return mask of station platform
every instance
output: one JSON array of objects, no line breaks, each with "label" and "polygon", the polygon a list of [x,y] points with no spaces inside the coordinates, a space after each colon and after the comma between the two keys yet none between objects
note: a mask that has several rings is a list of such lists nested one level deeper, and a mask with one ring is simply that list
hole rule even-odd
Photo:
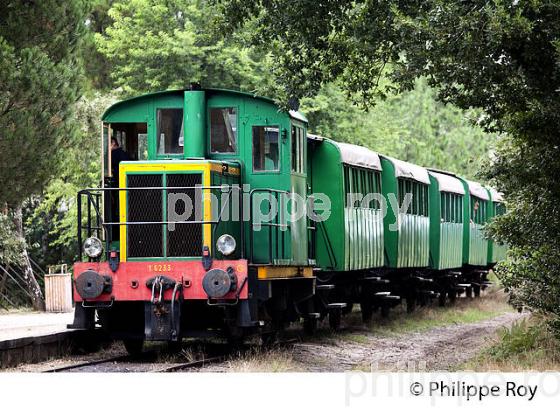
[{"label": "station platform", "polygon": [[26,312],[21,313],[12,313],[0,314],[0,341],[19,339],[27,337],[36,337],[66,331],[67,324],[71,324],[73,320],[73,312],[65,313]]},{"label": "station platform", "polygon": [[73,312],[65,313],[23,312],[0,314],[0,368],[13,367],[23,363],[33,363],[68,354],[77,336],[84,332],[67,329],[67,325],[73,322]]}]

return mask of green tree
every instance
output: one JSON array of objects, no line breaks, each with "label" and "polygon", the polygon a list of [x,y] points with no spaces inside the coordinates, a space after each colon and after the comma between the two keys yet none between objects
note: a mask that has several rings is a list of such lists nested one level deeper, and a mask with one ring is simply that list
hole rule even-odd
[{"label": "green tree", "polygon": [[86,25],[87,29],[80,52],[80,58],[84,67],[85,76],[88,80],[90,89],[94,91],[99,90],[109,91],[113,85],[111,77],[111,65],[107,58],[98,50],[95,38],[96,35],[104,35],[107,28],[111,26],[112,22],[108,12],[115,0],[91,0],[91,5],[90,10],[86,18]]},{"label": "green tree", "polygon": [[439,102],[436,98],[436,91],[427,85],[427,81],[422,78],[417,81],[413,90],[397,95],[391,96],[365,111],[350,103],[340,87],[331,84],[325,85],[316,97],[302,99],[301,108],[309,119],[311,131],[341,141],[366,146],[378,152],[428,167],[443,169],[474,179],[480,170],[481,158],[487,158],[495,139],[475,123],[481,116],[480,111],[474,110],[463,111],[452,105]]},{"label": "green tree", "polygon": [[[73,120],[73,104],[79,96],[81,76],[77,53],[84,30],[84,20],[88,3],[84,0],[8,1],[0,2],[0,204],[7,204],[12,210],[16,237],[23,241],[24,235],[22,215],[22,203],[29,195],[39,192],[51,176],[65,146],[70,143],[75,131],[75,124]],[[42,293],[33,274],[25,247],[21,255],[25,280],[32,295],[35,308],[42,308]]]},{"label": "green tree", "polygon": [[21,241],[16,238],[13,234],[15,228],[13,225],[13,220],[6,214],[0,212],[0,246],[0,266],[9,265],[15,265],[19,264],[19,259],[23,249],[23,245]]},{"label": "green tree", "polygon": [[[352,97],[365,105],[371,105],[377,95],[385,96],[388,91],[411,89],[416,78],[426,77],[430,85],[437,87],[440,101],[451,102],[464,109],[478,107],[484,110],[483,125],[506,134],[486,172],[496,186],[506,194],[508,210],[506,217],[497,218],[491,231],[497,238],[507,241],[511,249],[509,261],[497,271],[514,292],[517,301],[560,317],[560,204],[560,164],[558,153],[560,129],[560,4],[554,1],[540,0],[527,1],[479,0],[467,1],[429,0],[401,2],[392,0],[382,2],[337,0],[318,2],[299,0],[267,1],[221,0],[224,19],[231,31],[249,20],[255,26],[253,43],[274,45],[276,73],[285,85],[283,98],[299,98],[315,94],[322,84],[338,80]],[[389,63],[389,85],[379,83]]]},{"label": "green tree", "polygon": [[163,89],[187,87],[191,83],[197,82],[210,87],[224,87],[252,91],[266,86],[266,70],[260,55],[255,54],[251,49],[239,47],[234,35],[220,40],[212,31],[212,23],[217,17],[216,9],[208,5],[206,1],[194,0],[134,0],[114,2],[108,14],[113,21],[112,25],[105,29],[105,33],[96,35],[98,47],[112,65],[114,82],[128,94],[136,94],[148,91],[158,91]]},{"label": "green tree", "polygon": [[105,109],[115,103],[117,99],[111,94],[98,93],[88,96],[84,96],[76,103],[76,121],[80,126],[73,145],[65,150],[66,159],[56,174],[45,188],[41,196],[29,208],[26,224],[27,242],[31,245],[30,253],[38,263],[44,266],[71,262],[77,258],[77,212],[76,195],[79,190],[98,186],[101,178],[100,172],[101,160],[99,135],[100,131],[100,119]]}]

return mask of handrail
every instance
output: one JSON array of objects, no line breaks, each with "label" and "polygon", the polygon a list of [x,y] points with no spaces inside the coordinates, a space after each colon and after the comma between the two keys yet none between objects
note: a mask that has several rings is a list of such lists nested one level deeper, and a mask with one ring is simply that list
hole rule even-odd
[{"label": "handrail", "polygon": [[[155,225],[182,224],[214,225],[212,232],[213,236],[218,226],[222,221],[222,213],[226,208],[223,204],[217,220],[183,221],[163,221],[105,222],[99,207],[99,199],[104,192],[137,191],[157,190],[163,192],[190,189],[206,190],[219,189],[223,191],[226,187],[228,191],[227,203],[231,203],[230,199],[235,188],[240,192],[238,186],[231,185],[207,186],[198,185],[196,186],[174,187],[127,187],[123,188],[119,187],[93,188],[80,190],[77,195],[78,217],[78,250],[79,260],[83,259],[82,246],[82,231],[86,229],[89,237],[94,231],[98,233],[103,232],[105,241],[106,253],[109,253],[112,240],[112,230],[107,228],[114,226]],[[85,196],[87,200],[87,226],[82,225],[82,196]],[[91,216],[92,206],[95,213],[96,224],[92,228],[91,223],[92,214]],[[241,257],[244,258],[244,240],[241,236]],[[241,212],[243,208],[241,197],[238,204]],[[239,222],[243,225],[243,220]],[[94,202],[93,197],[96,198]]]},{"label": "handrail", "polygon": [[[256,225],[268,227],[268,263],[273,263],[272,240],[272,232],[275,227],[275,253],[276,259],[279,259],[280,251],[278,236],[279,228],[287,228],[281,231],[281,241],[282,259],[284,259],[286,250],[285,247],[285,232],[289,229],[291,229],[290,225],[278,220],[283,214],[281,211],[276,213],[274,220],[276,222],[259,222],[258,224],[253,221],[253,199],[255,193],[269,193],[269,201],[271,200],[273,195],[278,204],[279,195],[289,195],[289,191],[266,188],[256,188],[250,191],[249,200],[249,208],[251,225],[251,229],[249,235],[249,242],[250,261],[254,262],[254,228]],[[277,209],[282,210],[280,204]]]},{"label": "handrail", "polygon": [[330,263],[331,261],[331,266],[333,269],[336,268],[337,263],[336,259],[336,255],[332,247],[332,245],[326,229],[324,225],[324,221],[320,220],[319,225],[322,229],[322,233],[327,245],[327,251],[329,258]]}]

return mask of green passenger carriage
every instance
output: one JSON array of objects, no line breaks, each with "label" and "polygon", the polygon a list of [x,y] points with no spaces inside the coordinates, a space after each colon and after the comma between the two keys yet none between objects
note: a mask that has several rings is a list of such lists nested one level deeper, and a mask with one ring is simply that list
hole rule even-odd
[{"label": "green passenger carriage", "polygon": [[430,187],[429,191],[430,205],[430,268],[434,270],[455,270],[462,268],[463,236],[463,199],[465,195],[465,190],[460,180],[454,176],[442,172],[430,171]]},{"label": "green passenger carriage", "polygon": [[330,216],[318,226],[316,253],[318,266],[325,270],[344,271],[353,271],[384,267],[383,228],[380,205],[374,194],[381,195],[381,163],[378,154],[364,147],[338,142],[316,136],[310,136],[312,152],[310,166],[312,170],[311,185],[313,192],[326,195],[331,202]]},{"label": "green passenger carriage", "polygon": [[490,198],[487,190],[478,183],[473,181],[462,179],[463,185],[468,194],[464,196],[463,201],[464,210],[469,210],[463,214],[463,227],[464,231],[463,244],[463,264],[467,266],[476,267],[485,267],[487,264],[488,240],[485,238],[483,230],[484,225],[489,219]]},{"label": "green passenger carriage", "polygon": [[491,203],[488,191],[480,183],[460,178],[467,194],[463,197],[463,207],[465,211],[463,214],[463,262],[462,277],[465,282],[470,285],[466,290],[467,296],[471,296],[473,291],[475,296],[479,296],[481,290],[490,284],[487,280],[488,268],[488,252],[489,242],[484,233],[484,225],[490,220],[490,207]]},{"label": "green passenger carriage", "polygon": [[[384,219],[386,266],[393,269],[410,268],[424,268],[429,266],[429,228],[430,230],[428,188],[430,184],[429,174],[425,168],[393,158],[382,156],[381,161],[383,169],[382,190],[387,202],[387,215]],[[397,211],[394,206],[390,206],[391,201],[399,206]]]}]

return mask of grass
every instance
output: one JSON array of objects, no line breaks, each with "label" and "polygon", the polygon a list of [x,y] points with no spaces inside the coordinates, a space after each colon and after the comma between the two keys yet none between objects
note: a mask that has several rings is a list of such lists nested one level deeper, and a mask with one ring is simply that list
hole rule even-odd
[{"label": "grass", "polygon": [[18,314],[25,313],[45,313],[37,311],[30,307],[22,306],[23,307],[11,308],[9,310],[1,309],[0,311],[0,315]]},{"label": "grass", "polygon": [[228,371],[233,372],[297,372],[303,370],[293,359],[291,351],[284,349],[263,349],[257,348],[241,354],[237,357],[224,363]]},{"label": "grass", "polygon": [[[507,304],[505,295],[500,291],[492,291],[479,298],[471,300],[459,298],[454,305],[444,307],[432,306],[418,308],[414,313],[407,313],[404,305],[391,310],[389,319],[374,318],[371,325],[364,329],[359,312],[355,312],[346,318],[347,325],[353,330],[360,327],[369,334],[388,336],[411,332],[420,332],[447,325],[473,323],[490,319],[513,309]],[[368,343],[368,339],[365,334],[347,333],[340,334],[334,333],[327,336],[340,337],[345,340],[357,343]]]},{"label": "grass", "polygon": [[492,344],[473,359],[462,366],[460,370],[493,371],[508,372],[531,371],[560,371],[560,339],[550,331],[546,318],[534,315],[530,319],[525,319],[514,324],[509,328],[502,329]]},{"label": "grass", "polygon": [[350,334],[342,334],[341,333],[340,338],[347,341],[359,344],[369,344],[370,341],[366,335],[362,334],[348,333]]}]

